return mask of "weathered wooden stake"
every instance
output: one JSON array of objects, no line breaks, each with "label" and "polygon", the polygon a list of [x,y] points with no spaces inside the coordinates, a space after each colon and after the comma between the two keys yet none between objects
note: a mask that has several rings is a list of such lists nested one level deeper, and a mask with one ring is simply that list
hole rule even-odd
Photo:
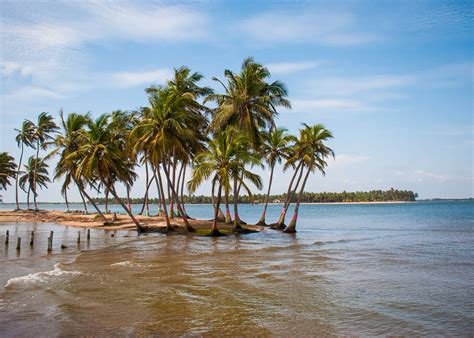
[{"label": "weathered wooden stake", "polygon": [[17,239],[17,243],[16,250],[19,251],[21,247],[21,237],[18,237]]},{"label": "weathered wooden stake", "polygon": [[30,247],[33,247],[34,243],[34,231],[31,231],[30,243]]},{"label": "weathered wooden stake", "polygon": [[9,230],[6,231],[5,244],[8,245],[9,241]]},{"label": "weathered wooden stake", "polygon": [[81,233],[82,232],[78,231],[77,243],[79,244],[80,242],[80,237]]},{"label": "weathered wooden stake", "polygon": [[53,239],[54,231],[50,231],[50,235],[51,241]]},{"label": "weathered wooden stake", "polygon": [[87,229],[87,239],[89,242],[90,238],[90,229]]},{"label": "weathered wooden stake", "polygon": [[52,245],[53,239],[52,237],[48,237],[48,252],[51,252],[52,250]]}]

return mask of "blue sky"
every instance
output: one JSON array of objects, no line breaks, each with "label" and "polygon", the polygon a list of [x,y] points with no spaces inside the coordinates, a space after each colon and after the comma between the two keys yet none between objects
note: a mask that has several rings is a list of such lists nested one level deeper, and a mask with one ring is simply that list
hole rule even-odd
[{"label": "blue sky", "polygon": [[[46,111],[56,116],[61,107],[66,112],[90,112],[94,115],[118,109],[133,109],[148,104],[143,88],[153,83],[164,83],[173,68],[185,65],[205,75],[203,83],[220,90],[211,77],[223,77],[224,68],[238,71],[243,58],[251,56],[271,70],[273,78],[286,82],[294,109],[281,111],[277,123],[295,133],[301,124],[323,122],[336,135],[331,145],[337,153],[336,162],[330,162],[325,178],[315,174],[308,183],[308,191],[346,191],[395,188],[415,190],[422,197],[473,197],[473,2],[433,1],[342,1],[327,2],[291,1],[266,2],[242,1],[145,2],[133,1],[104,2],[100,1],[42,2],[1,1],[1,38],[0,149],[19,157],[13,130],[26,118],[34,119],[39,112]],[[60,201],[59,183],[54,183],[49,190],[40,194],[40,201]],[[276,173],[273,192],[284,192],[288,183],[288,173]],[[145,180],[139,179],[132,194],[140,196]],[[14,188],[2,193],[5,201],[14,201]],[[207,183],[197,193],[210,194]],[[262,170],[261,174],[266,182],[269,174]],[[72,200],[80,199],[73,189]]]}]

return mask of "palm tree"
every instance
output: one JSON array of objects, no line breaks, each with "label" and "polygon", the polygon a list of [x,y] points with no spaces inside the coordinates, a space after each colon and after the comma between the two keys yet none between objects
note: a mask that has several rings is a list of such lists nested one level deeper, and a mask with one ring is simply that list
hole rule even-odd
[{"label": "palm tree", "polygon": [[[36,159],[35,164],[39,164],[39,152],[41,147],[44,151],[49,145],[49,141],[53,138],[52,135],[58,128],[54,122],[53,117],[49,113],[43,112],[39,114],[36,125],[30,121],[34,125],[34,129],[33,138],[36,143],[35,147],[36,149]],[[36,191],[36,176],[37,170],[34,170],[33,185],[35,186],[32,190]],[[35,192],[34,197],[35,210],[37,210],[37,195]]]},{"label": "palm tree", "polygon": [[37,187],[43,188],[47,186],[47,183],[51,182],[49,177],[48,170],[48,166],[45,161],[40,158],[36,158],[35,156],[31,156],[28,160],[28,163],[24,165],[25,170],[23,175],[19,178],[19,184],[22,190],[27,193],[27,206],[30,210],[30,192],[32,192],[34,196],[38,194]]},{"label": "palm tree", "polygon": [[260,137],[260,131],[269,127],[274,127],[274,117],[278,114],[276,108],[280,106],[288,108],[291,108],[290,102],[286,99],[287,93],[285,85],[279,81],[275,81],[271,83],[266,82],[270,77],[270,73],[267,68],[256,62],[251,58],[247,58],[243,62],[240,73],[236,74],[229,70],[225,70],[224,75],[227,79],[227,84],[216,78],[213,79],[219,82],[224,89],[225,94],[211,94],[207,96],[205,102],[214,101],[219,105],[213,112],[213,118],[210,126],[213,131],[222,129],[231,124],[240,130],[244,130],[247,134],[251,145],[256,149],[261,142]]},{"label": "palm tree", "polygon": [[[211,235],[220,235],[217,225],[222,190],[228,195],[232,188],[231,183],[234,179],[234,206],[237,201],[236,186],[236,182],[241,182],[250,195],[251,193],[247,185],[243,183],[243,179],[248,179],[256,185],[260,187],[261,183],[260,177],[245,169],[245,165],[250,161],[248,157],[248,152],[243,152],[244,137],[242,133],[238,133],[231,127],[226,128],[228,129],[214,133],[214,138],[209,141],[208,149],[198,154],[195,159],[195,163],[193,167],[192,178],[188,183],[189,192],[194,192],[203,181],[211,178],[212,190],[212,195],[214,195],[214,188],[217,183],[218,189],[216,202],[214,205],[214,217],[211,231]],[[241,229],[237,212],[236,214],[236,229]],[[257,164],[258,159],[252,158]]]},{"label": "palm tree", "polygon": [[[61,192],[65,198],[67,208],[69,212],[69,209],[67,191],[71,183],[75,181],[73,176],[77,165],[77,161],[70,160],[69,155],[76,151],[83,140],[84,128],[90,121],[89,113],[84,115],[75,113],[70,113],[65,120],[63,112],[61,109],[60,115],[63,132],[57,135],[54,141],[54,145],[55,147],[48,156],[48,157],[59,154],[59,160],[56,166],[55,171],[54,180],[58,179],[64,176],[64,180],[61,188]],[[86,212],[87,214],[87,209],[82,192],[84,186],[78,181],[76,181]]]},{"label": "palm tree", "polygon": [[290,149],[289,143],[295,141],[295,137],[285,134],[286,129],[282,128],[271,130],[271,131],[263,134],[264,141],[261,148],[261,152],[265,157],[267,162],[270,167],[270,175],[267,194],[266,194],[264,206],[258,225],[266,225],[265,218],[266,220],[266,215],[272,183],[274,170],[276,163],[281,163],[283,158],[288,158]]},{"label": "palm tree", "polygon": [[10,178],[14,178],[19,174],[16,171],[17,166],[15,162],[14,163],[14,158],[11,156],[6,152],[0,152],[0,187],[5,190],[6,190],[7,185],[10,185]]},{"label": "palm tree", "polygon": [[300,136],[298,142],[300,160],[303,162],[303,169],[301,170],[307,169],[305,176],[300,189],[294,211],[293,217],[290,223],[284,232],[289,233],[296,233],[296,225],[299,208],[305,187],[310,173],[319,170],[324,176],[327,164],[326,159],[330,156],[334,157],[334,151],[324,143],[333,137],[332,133],[328,130],[322,124],[318,124],[311,126],[303,124],[304,128],[300,130]]},{"label": "palm tree", "polygon": [[[127,182],[130,177],[132,169],[129,164],[130,160],[121,148],[123,140],[117,139],[109,127],[110,114],[103,114],[94,121],[89,123],[89,130],[83,132],[84,141],[77,150],[67,157],[77,162],[77,169],[74,176],[79,178],[83,178],[91,185],[95,182],[102,183],[112,194],[129,216],[137,228],[138,233],[142,231],[142,227],[130,210],[118,196],[115,189],[115,181]],[[85,196],[90,200],[89,196],[84,192]]]},{"label": "palm tree", "polygon": [[21,149],[20,158],[18,166],[18,171],[16,177],[15,192],[16,210],[20,210],[19,203],[19,196],[18,192],[19,188],[19,182],[18,182],[20,174],[24,152],[24,146],[35,148],[33,144],[34,138],[34,124],[28,120],[24,120],[21,129],[15,129],[17,135],[15,139],[18,145]]}]

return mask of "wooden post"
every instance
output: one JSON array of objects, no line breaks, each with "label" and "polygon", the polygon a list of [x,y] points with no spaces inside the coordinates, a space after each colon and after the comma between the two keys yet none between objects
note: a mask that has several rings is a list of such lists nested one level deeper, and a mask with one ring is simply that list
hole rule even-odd
[{"label": "wooden post", "polygon": [[50,235],[51,241],[53,239],[54,231],[50,231]]},{"label": "wooden post", "polygon": [[53,239],[52,237],[48,237],[48,247],[47,251],[50,252],[52,251],[52,243]]},{"label": "wooden post", "polygon": [[33,247],[34,243],[34,231],[31,231],[30,243],[30,247]]},{"label": "wooden post", "polygon": [[89,242],[90,238],[90,229],[87,229],[87,239]]},{"label": "wooden post", "polygon": [[18,237],[17,239],[17,243],[16,250],[19,251],[21,247],[21,237]]},{"label": "wooden post", "polygon": [[78,231],[77,243],[80,244],[80,237],[81,233],[82,232]]},{"label": "wooden post", "polygon": [[9,230],[7,230],[6,233],[5,241],[5,245],[8,245],[9,241]]}]

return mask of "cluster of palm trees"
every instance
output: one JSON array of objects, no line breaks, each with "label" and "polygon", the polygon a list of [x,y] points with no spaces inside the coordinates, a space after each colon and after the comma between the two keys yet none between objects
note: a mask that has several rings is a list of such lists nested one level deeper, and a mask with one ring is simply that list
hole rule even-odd
[{"label": "cluster of palm trees", "polygon": [[[276,164],[284,162],[284,170],[294,170],[279,220],[270,226],[292,233],[296,231],[296,222],[300,201],[310,173],[317,170],[324,174],[327,158],[335,154],[325,143],[333,136],[321,123],[311,126],[304,124],[297,137],[289,135],[286,130],[275,125],[278,107],[291,108],[284,84],[278,81],[269,82],[270,73],[264,66],[249,58],[243,62],[240,72],[224,71],[225,80],[214,78],[222,87],[222,93],[215,93],[211,88],[199,85],[202,76],[186,67],[175,69],[173,78],[163,85],[146,88],[149,105],[134,111],[116,111],[102,115],[93,120],[89,114],[70,113],[66,116],[61,112],[61,132],[49,114],[41,113],[36,124],[26,119],[16,138],[22,152],[16,174],[17,184],[16,203],[19,210],[18,187],[33,195],[36,209],[38,190],[49,182],[45,160],[58,155],[54,179],[62,179],[62,192],[68,205],[67,192],[72,184],[78,188],[87,213],[87,201],[93,206],[104,223],[109,221],[95,203],[87,191],[105,192],[106,202],[110,193],[127,213],[140,231],[144,229],[132,212],[130,204],[130,191],[137,177],[136,166],[145,166],[146,186],[140,188],[144,191],[144,202],[140,212],[149,215],[149,188],[155,184],[159,197],[159,215],[163,217],[168,231],[173,231],[172,218],[180,217],[188,230],[193,232],[183,199],[185,187],[192,193],[206,180],[210,180],[214,212],[211,234],[219,235],[218,221],[234,224],[235,231],[241,231],[245,222],[240,219],[237,200],[241,191],[252,197],[252,188],[262,189],[262,178],[254,172],[254,168],[268,166],[270,173],[266,197],[259,225],[266,225],[266,213]],[[298,191],[298,197],[292,221],[285,227],[285,216],[292,198]],[[21,167],[25,146],[36,150],[36,154],[30,158],[22,171]],[[118,196],[116,189],[117,183],[126,186],[128,203]],[[187,168],[192,168],[191,181],[185,182]],[[38,155],[49,147],[53,148],[44,159]],[[229,210],[233,203],[233,218]],[[225,208],[225,216],[221,209],[221,203]]]}]

